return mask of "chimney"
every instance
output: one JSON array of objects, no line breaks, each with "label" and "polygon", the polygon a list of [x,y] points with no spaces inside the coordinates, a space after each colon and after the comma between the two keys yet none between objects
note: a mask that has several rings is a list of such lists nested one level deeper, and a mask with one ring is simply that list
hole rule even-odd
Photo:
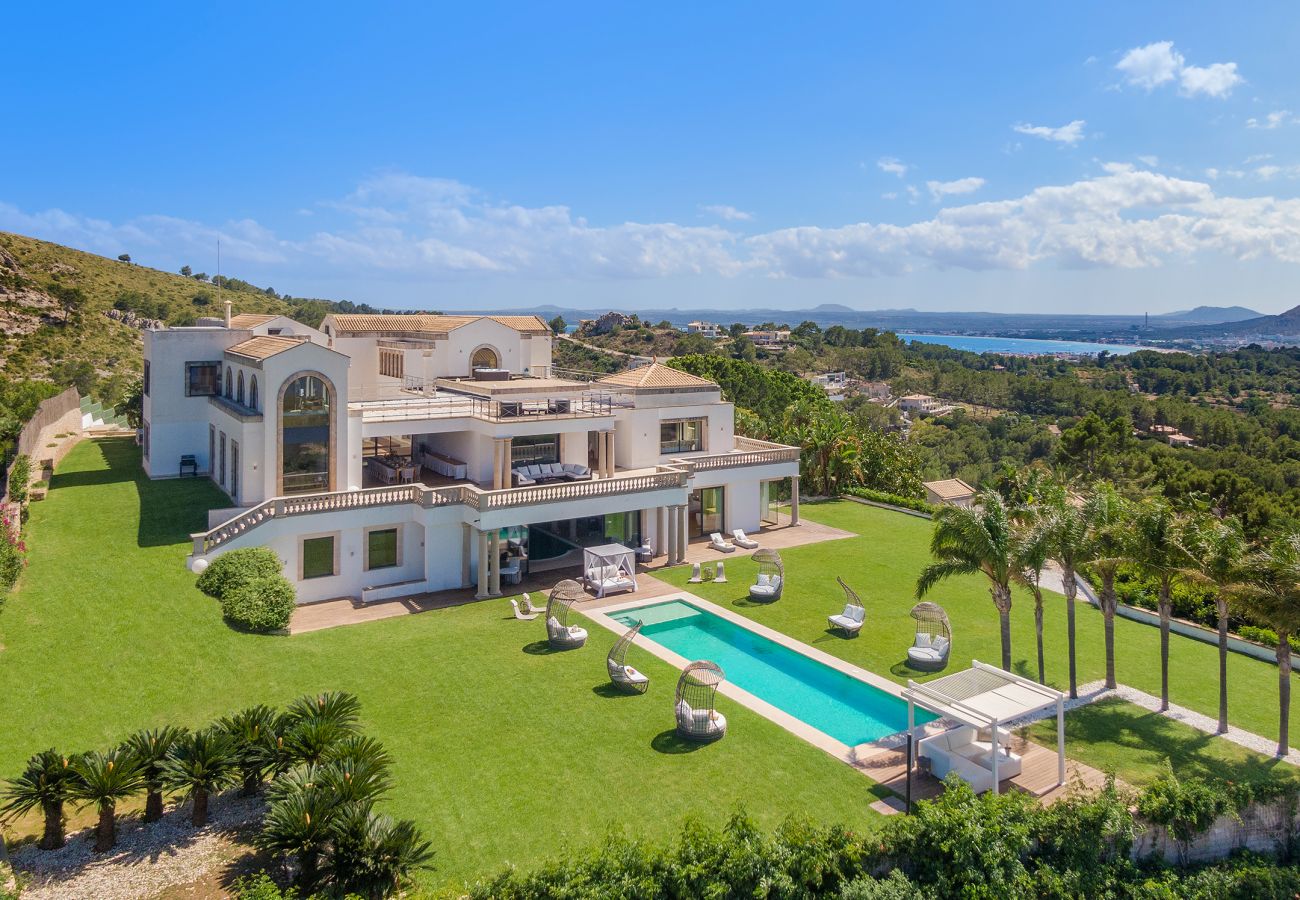
[{"label": "chimney", "polygon": [[231,328],[232,310],[232,301],[228,299],[225,302],[225,328]]}]

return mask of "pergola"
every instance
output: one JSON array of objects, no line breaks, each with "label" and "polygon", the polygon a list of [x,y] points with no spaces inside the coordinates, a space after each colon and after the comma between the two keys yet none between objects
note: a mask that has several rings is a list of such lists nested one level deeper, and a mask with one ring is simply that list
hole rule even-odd
[{"label": "pergola", "polygon": [[1066,777],[1064,726],[1064,693],[1001,669],[975,660],[969,669],[923,683],[910,680],[902,695],[908,701],[908,733],[916,740],[915,706],[979,729],[988,728],[991,735],[991,769],[993,794],[999,792],[998,759],[999,726],[1055,706],[1057,725],[1058,785],[1064,784]]}]

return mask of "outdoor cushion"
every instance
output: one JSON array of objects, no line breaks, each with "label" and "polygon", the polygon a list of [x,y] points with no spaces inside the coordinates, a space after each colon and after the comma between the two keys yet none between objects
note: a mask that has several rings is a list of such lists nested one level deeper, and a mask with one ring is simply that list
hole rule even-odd
[{"label": "outdoor cushion", "polygon": [[629,681],[636,683],[648,682],[648,677],[644,675],[634,668],[630,666],[624,666],[624,674]]},{"label": "outdoor cushion", "polygon": [[920,648],[929,649],[931,645],[931,636],[925,632],[920,632],[916,634],[915,643],[915,648]]},{"label": "outdoor cushion", "polygon": [[757,579],[756,586],[767,587],[771,585],[771,579],[769,575],[765,573],[757,575]]},{"label": "outdoor cushion", "polygon": [[931,646],[939,655],[943,655],[947,650],[950,643],[948,639],[942,636],[938,636],[934,640]]}]

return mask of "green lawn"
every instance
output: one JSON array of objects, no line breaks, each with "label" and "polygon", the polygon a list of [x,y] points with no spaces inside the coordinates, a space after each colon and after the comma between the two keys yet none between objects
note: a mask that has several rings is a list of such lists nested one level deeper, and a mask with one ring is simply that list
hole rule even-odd
[{"label": "green lawn", "polygon": [[[1082,760],[1101,770],[1115,773],[1119,779],[1134,787],[1142,787],[1172,767],[1178,777],[1197,777],[1228,780],[1240,783],[1256,783],[1279,778],[1300,782],[1300,771],[1286,763],[1256,753],[1130,703],[1112,698],[1071,711],[1066,718],[1066,753],[1072,758]],[[1056,727],[1053,719],[1038,722],[1029,729],[1030,738],[1053,749],[1056,745]]]},{"label": "green lawn", "polygon": [[[802,505],[803,517],[856,533],[858,537],[781,550],[788,580],[783,599],[773,604],[754,604],[746,596],[756,570],[742,550],[726,557],[728,583],[687,585],[689,566],[663,572],[664,579],[816,647],[899,682],[931,678],[906,667],[906,649],[913,641],[914,623],[910,617],[916,577],[929,560],[930,521],[844,500]],[[955,634],[949,672],[976,659],[996,665],[1000,660],[998,618],[982,578],[974,576],[941,583],[928,597],[946,607]],[[1277,668],[1267,663],[1234,653],[1229,655],[1230,722],[1275,740],[1277,735]],[[1217,717],[1217,650],[1215,646],[1171,635],[1170,701]],[[1117,617],[1115,626],[1118,681],[1156,695],[1160,691],[1159,630]],[[1083,602],[1077,604],[1078,677],[1080,684],[1104,677],[1103,621],[1100,613]],[[1062,690],[1068,686],[1064,598],[1051,592],[1044,598],[1047,681]],[[1017,590],[1012,611],[1012,668],[1027,677],[1037,677],[1032,597]],[[845,639],[826,631],[826,615],[841,611],[844,597],[834,579],[840,574],[864,599],[868,623],[857,639]],[[1297,692],[1293,692],[1292,721],[1297,721]]]},{"label": "green lawn", "polygon": [[390,812],[417,820],[439,851],[434,882],[493,872],[508,860],[525,866],[560,851],[566,843],[588,844],[613,827],[656,838],[672,833],[689,814],[717,823],[739,804],[768,826],[794,811],[861,827],[871,819],[872,782],[748,710],[720,699],[731,726],[725,741],[689,752],[672,736],[674,669],[634,647],[635,663],[654,679],[646,697],[609,696],[603,658],[614,637],[597,625],[583,650],[558,655],[544,653],[544,624],[515,622],[503,600],[292,637],[261,637],[236,633],[223,625],[216,602],[198,593],[184,564],[189,532],[203,528],[205,507],[224,504],[222,496],[203,480],[149,482],[140,475],[138,451],[126,440],[81,443],[61,465],[47,500],[32,506],[28,537],[31,562],[17,591],[0,609],[0,695],[4,697],[0,774],[16,774],[29,753],[54,745],[65,752],[109,746],[136,728],[171,723],[195,726],[254,702],[283,703],[305,692],[342,688],[360,696],[367,728],[393,752],[397,784]]}]

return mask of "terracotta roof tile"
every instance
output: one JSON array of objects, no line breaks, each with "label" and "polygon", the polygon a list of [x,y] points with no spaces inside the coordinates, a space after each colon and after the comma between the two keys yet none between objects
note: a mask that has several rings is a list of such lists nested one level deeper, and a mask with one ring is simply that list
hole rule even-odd
[{"label": "terracotta roof tile", "polygon": [[973,496],[976,492],[971,486],[962,480],[953,478],[939,481],[923,482],[923,486],[941,499],[952,499]]},{"label": "terracotta roof tile", "polygon": [[245,329],[254,328],[278,317],[274,315],[264,314],[239,314],[232,316],[230,323],[230,327],[234,329]]},{"label": "terracotta roof tile", "polygon": [[301,340],[285,337],[268,335],[254,337],[227,348],[226,353],[254,360],[262,360],[294,348],[306,342]]},{"label": "terracotta roof tile", "polygon": [[718,385],[710,380],[657,363],[628,370],[600,379],[598,383],[607,385],[641,389],[678,388],[705,388],[718,389]]},{"label": "terracotta roof tile", "polygon": [[496,316],[414,314],[337,314],[332,317],[337,334],[388,333],[443,334],[455,329],[483,319],[490,319],[522,333],[543,334],[550,332],[548,326],[538,316]]}]

